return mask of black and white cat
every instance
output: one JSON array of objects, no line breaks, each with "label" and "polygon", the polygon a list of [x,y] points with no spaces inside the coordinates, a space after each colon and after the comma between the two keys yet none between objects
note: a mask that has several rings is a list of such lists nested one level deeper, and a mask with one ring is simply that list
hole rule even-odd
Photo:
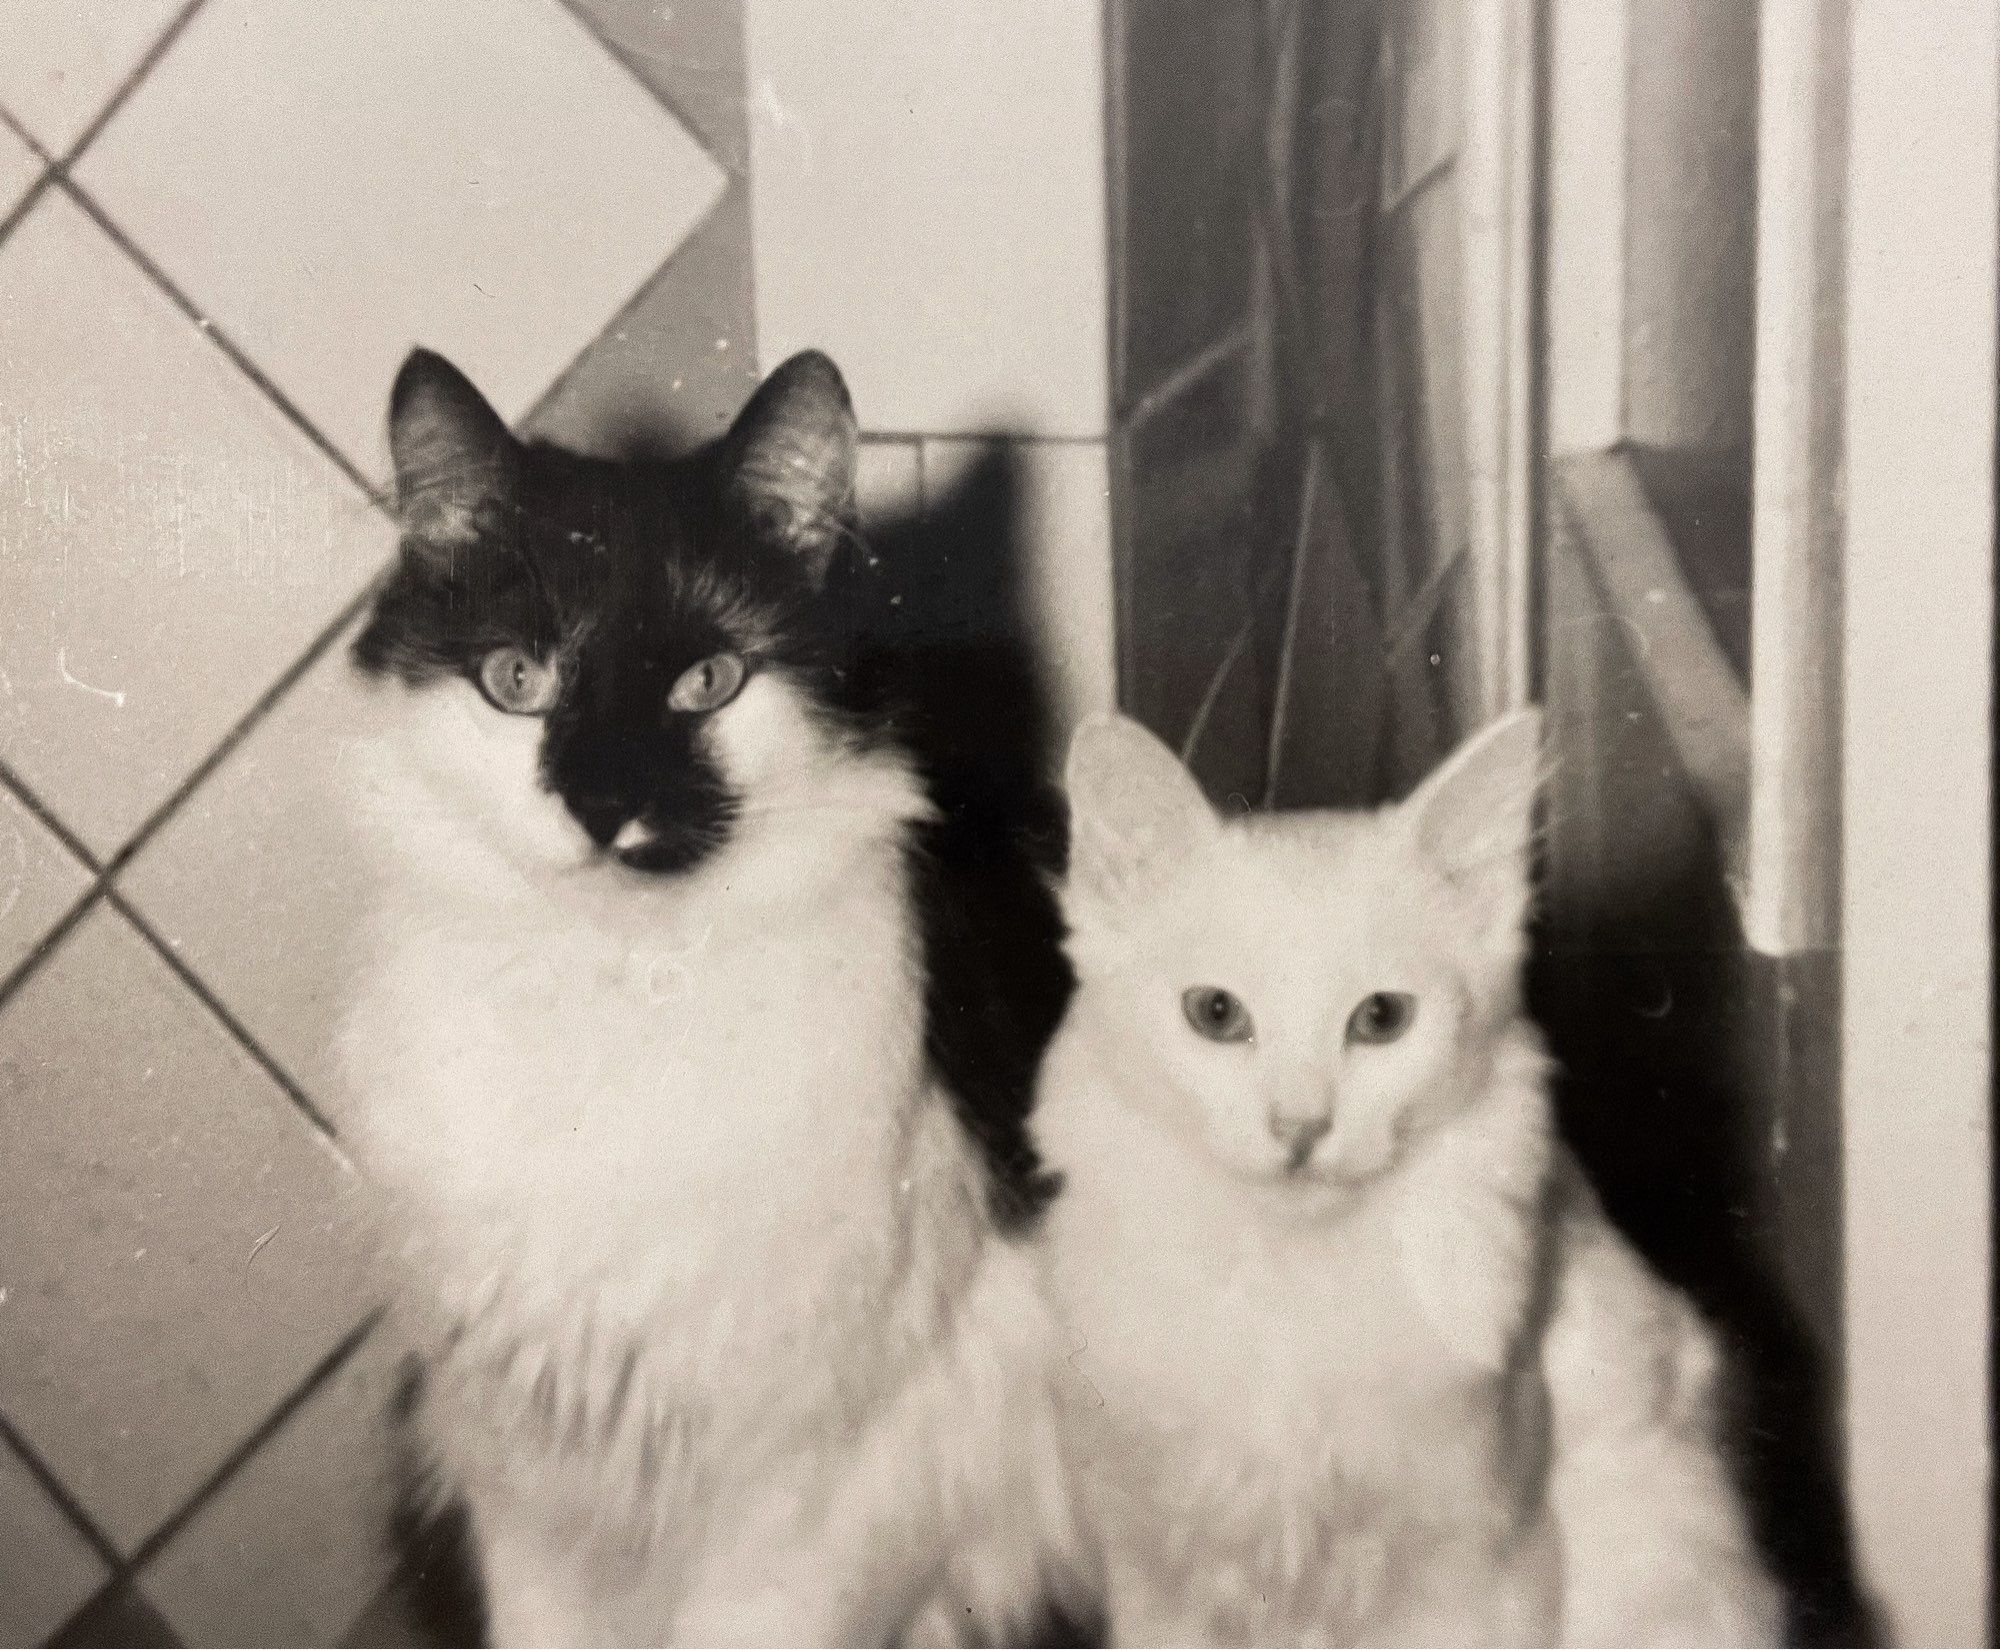
[{"label": "black and white cat", "polygon": [[857,434],[844,384],[824,356],[803,354],[773,372],[725,438],[679,462],[612,463],[518,441],[455,368],[419,351],[398,377],[389,414],[404,546],[353,655],[388,704],[356,785],[387,879],[343,1035],[358,1153],[390,1192],[403,1245],[405,1310],[426,1365],[418,1428],[440,1483],[466,1502],[496,1643],[855,1642],[1001,1636],[1081,1569],[1049,1400],[1061,1355],[1023,1255],[999,1227],[1021,1184],[1019,1113],[954,1073],[1029,1074],[1035,1049],[964,1048],[958,1037],[1046,1033],[1061,999],[1009,1016],[981,998],[948,937],[969,927],[948,862],[952,840],[867,656],[848,544]]}]

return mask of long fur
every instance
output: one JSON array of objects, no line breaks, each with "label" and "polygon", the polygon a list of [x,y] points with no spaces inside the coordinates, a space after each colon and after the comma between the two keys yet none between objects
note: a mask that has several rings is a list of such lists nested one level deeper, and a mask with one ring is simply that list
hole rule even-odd
[{"label": "long fur", "polygon": [[[1078,861],[1068,891],[1080,990],[1044,1066],[1035,1122],[1038,1142],[1065,1185],[1046,1226],[1043,1258],[1079,1380],[1068,1412],[1093,1527],[1105,1551],[1112,1630],[1119,1642],[1450,1644],[1775,1643],[1778,1599],[1753,1550],[1720,1447],[1714,1342],[1688,1305],[1652,1277],[1607,1224],[1554,1137],[1545,1054],[1516,997],[1533,736],[1517,726],[1398,811],[1218,821],[1170,757],[1134,728],[1102,736],[1071,765]],[[1179,996],[1191,984],[1240,994],[1257,1029],[1232,1045],[1204,1043],[1179,1019]],[[1331,1133],[1302,1168],[1263,1131],[1265,1108],[1330,1094]],[[1357,1000],[1388,987],[1414,994],[1418,1018],[1392,1047],[1356,1047],[1342,1031]]]},{"label": "long fur", "polygon": [[[437,1498],[463,1508],[494,1641],[509,1644],[990,1642],[1025,1630],[1084,1573],[1054,1417],[1060,1349],[1025,1252],[995,1221],[1000,1184],[1032,1173],[999,1114],[1019,1094],[962,1091],[938,1017],[960,1003],[938,958],[954,840],[899,740],[894,716],[854,694],[853,641],[826,589],[852,487],[853,414],[832,363],[808,354],[773,373],[725,439],[679,463],[618,465],[519,443],[454,368],[419,352],[391,397],[404,552],[354,650],[380,711],[341,778],[382,864],[381,893],[342,1034],[352,1141],[391,1197],[422,1393],[409,1419]],[[688,709],[673,684],[727,654],[726,695]],[[510,715],[505,688],[532,678],[552,691]]]},{"label": "long fur", "polygon": [[[498,1642],[884,1642],[947,1599],[963,1633],[1003,1634],[1070,1545],[1043,1367],[1051,1343],[1022,1253],[991,1230],[978,1162],[927,1070],[904,837],[928,807],[899,757],[828,747],[806,797],[770,795],[721,852],[681,878],[524,868],[502,848],[466,839],[438,797],[514,729],[454,684],[430,690],[372,752],[360,786],[395,846],[392,883],[345,1039],[361,1151],[396,1194],[411,1290],[405,1303],[430,1366],[422,1428],[444,1479],[468,1496],[485,1569]],[[745,694],[732,772],[753,773],[760,741],[797,732],[775,686]]]}]

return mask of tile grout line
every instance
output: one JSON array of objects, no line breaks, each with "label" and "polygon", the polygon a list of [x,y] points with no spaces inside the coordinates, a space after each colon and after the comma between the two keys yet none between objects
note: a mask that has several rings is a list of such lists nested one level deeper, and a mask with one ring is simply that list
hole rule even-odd
[{"label": "tile grout line", "polygon": [[186,4],[155,38],[56,164],[57,168],[66,173],[86,151],[176,41],[206,0],[187,0]]},{"label": "tile grout line", "polygon": [[315,448],[341,471],[367,499],[381,507],[385,496],[315,424],[291,398],[230,337],[206,315],[75,179],[60,167],[53,170],[49,181],[90,217],[95,224],[238,369]]},{"label": "tile grout line", "polygon": [[53,1503],[110,1571],[105,1583],[93,1589],[92,1595],[124,1573],[125,1561],[115,1545],[43,1458],[6,1416],[0,1412],[0,1443],[12,1448]]},{"label": "tile grout line", "polygon": [[10,130],[34,154],[45,170],[51,163],[51,156],[19,120],[14,117],[4,105],[0,105],[0,126]]},{"label": "tile grout line", "polygon": [[317,662],[375,592],[373,579],[262,693],[258,700],[110,860],[101,864],[19,777],[0,764],[0,781],[92,871],[94,880],[12,971],[0,977],[0,1010],[4,1008],[94,907],[103,901],[117,910],[171,967],[182,982],[323,1135],[337,1141],[338,1131],[302,1088],[115,886],[115,880],[196,790],[247,737],[307,670]]},{"label": "tile grout line", "polygon": [[[93,874],[94,881],[0,985],[0,1007],[8,1001],[90,911],[103,902],[118,911],[317,1128],[331,1138],[336,1132],[326,1117],[112,885],[116,875],[327,649],[375,591],[375,580],[343,608],[108,863],[100,860],[20,778],[0,765],[0,783]],[[381,494],[283,391],[201,312],[68,173],[197,15],[206,0],[186,0],[63,156],[55,158],[1,109],[0,117],[45,164],[17,204],[0,219],[0,245],[52,189],[64,193],[211,340],[273,405],[378,509],[384,502]],[[384,1309],[378,1306],[353,1327],[170,1517],[125,1558],[18,1429],[0,1414],[0,1438],[13,1448],[51,1501],[105,1564],[108,1575],[82,1607],[87,1610],[108,1588],[136,1583],[139,1572],[350,1359],[381,1321]]]},{"label": "tile grout line", "polygon": [[362,1346],[386,1315],[386,1306],[378,1305],[369,1310],[276,1406],[233,1448],[218,1467],[155,1530],[136,1545],[126,1569],[134,1578],[182,1531],[318,1391],[322,1389]]},{"label": "tile grout line", "polygon": [[69,168],[78,160],[170,48],[206,0],[188,0],[181,10],[161,31],[116,86],[66,151],[59,155],[50,151],[22,123],[0,107],[0,122],[13,131],[43,163],[43,170],[20,201],[0,218],[0,245],[48,191],[66,180]]},{"label": "tile grout line", "polygon": [[100,875],[76,900],[20,962],[0,980],[0,1010],[3,1010],[58,949],[61,943],[103,898],[108,888],[108,881]]},{"label": "tile grout line", "polygon": [[75,857],[96,877],[103,875],[104,865],[96,855],[27,784],[4,760],[0,760],[0,784]]},{"label": "tile grout line", "polygon": [[377,574],[328,621],[292,662],[269,683],[232,726],[148,816],[104,866],[107,879],[121,874],[199,788],[260,725],[305,673],[329,653],[340,636],[375,596],[383,575]]},{"label": "tile grout line", "polygon": [[73,1644],[93,1642],[90,1638],[80,1636],[80,1625],[99,1610],[115,1608],[134,1599],[166,1628],[171,1637],[164,1642],[183,1648],[185,1643],[160,1609],[137,1584],[136,1579],[121,1568],[96,1589],[43,1641],[44,1647],[68,1642]]},{"label": "tile grout line", "polygon": [[1112,429],[1099,434],[1062,434],[1017,430],[937,431],[892,429],[871,427],[862,430],[859,435],[864,442],[920,444],[941,443],[1015,447],[1045,446],[1058,447],[1108,447],[1124,431]]},{"label": "tile grout line", "polygon": [[338,1130],[306,1092],[262,1045],[196,972],[107,878],[102,894],[107,905],[122,916],[179,979],[182,985],[197,999],[287,1097],[309,1123],[329,1140],[338,1141]]}]

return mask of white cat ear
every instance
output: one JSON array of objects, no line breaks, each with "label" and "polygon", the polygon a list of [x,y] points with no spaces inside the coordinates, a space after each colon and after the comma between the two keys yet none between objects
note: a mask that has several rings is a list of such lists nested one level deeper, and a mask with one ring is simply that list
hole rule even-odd
[{"label": "white cat ear", "polygon": [[1065,771],[1071,823],[1069,887],[1078,897],[1113,906],[1141,890],[1221,829],[1218,819],[1196,781],[1173,752],[1141,724],[1118,714],[1086,719],[1073,738]]},{"label": "white cat ear", "polygon": [[389,441],[394,464],[397,514],[406,535],[406,552],[449,572],[453,550],[476,540],[481,512],[512,490],[520,448],[503,420],[465,376],[446,359],[428,350],[412,350],[398,373],[390,398]]},{"label": "white cat ear", "polygon": [[1400,810],[1410,823],[1418,851],[1502,931],[1518,933],[1530,897],[1528,851],[1532,842],[1534,809],[1541,775],[1541,712],[1531,707],[1504,716],[1471,737],[1417,788]]},{"label": "white cat ear", "polygon": [[760,528],[799,554],[815,584],[823,578],[850,523],[855,490],[858,432],[850,397],[840,371],[826,355],[812,349],[792,356],[767,377],[738,417],[727,440],[735,491]]}]

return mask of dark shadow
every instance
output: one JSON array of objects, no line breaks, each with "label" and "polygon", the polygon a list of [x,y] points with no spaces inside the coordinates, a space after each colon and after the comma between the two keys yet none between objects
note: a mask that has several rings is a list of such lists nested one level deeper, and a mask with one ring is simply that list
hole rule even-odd
[{"label": "dark shadow", "polygon": [[892,709],[927,778],[940,815],[918,835],[912,866],[924,921],[929,1053],[994,1170],[997,1210],[1011,1223],[1032,1215],[1046,1193],[1025,1128],[1036,1066],[1068,1000],[1072,977],[1058,947],[1062,929],[1048,881],[1065,857],[1065,814],[1052,777],[1060,768],[1047,684],[1040,672],[1023,589],[1021,478],[1013,448],[998,442],[954,485],[914,517],[878,523],[845,564],[845,589],[828,593],[851,604],[856,695]]},{"label": "dark shadow", "polygon": [[390,1538],[397,1563],[391,1584],[403,1607],[402,1613],[429,1646],[478,1646],[486,1643],[486,1609],[468,1511],[461,1498],[442,1491],[430,1476],[416,1434],[416,1415],[422,1401],[423,1375],[417,1358],[406,1358],[390,1411],[393,1471]]},{"label": "dark shadow", "polygon": [[1747,458],[1735,454],[1671,449],[1633,444],[1625,447],[1649,500],[1661,518],[1687,584],[1704,609],[1716,637],[1740,681],[1750,686],[1751,569],[1749,563],[1752,503]]},{"label": "dark shadow", "polygon": [[[1785,984],[1768,964],[1750,959],[1735,922],[1714,841],[1700,832],[1676,844],[1655,842],[1646,885],[1621,889],[1618,908],[1590,911],[1588,941],[1540,945],[1530,974],[1530,1001],[1562,1067],[1558,1101],[1563,1131],[1588,1170],[1612,1219],[1662,1275],[1691,1294],[1722,1334],[1736,1382],[1732,1410],[1745,1491],[1763,1545],[1792,1602],[1789,1642],[1806,1645],[1881,1644],[1881,1627],[1858,1584],[1838,1466],[1838,1399],[1825,1326],[1838,1323],[1837,1301],[1807,1298],[1780,1270],[1778,1232],[1799,1229],[1798,1210],[1782,1208],[1785,1181],[1838,1174],[1837,1151],[1787,1168],[1771,1145],[1785,1073],[1771,1056]],[[1821,1213],[1811,1246],[1837,1255],[1838,1226]],[[1838,1285],[1808,1285],[1818,1295]]]}]

